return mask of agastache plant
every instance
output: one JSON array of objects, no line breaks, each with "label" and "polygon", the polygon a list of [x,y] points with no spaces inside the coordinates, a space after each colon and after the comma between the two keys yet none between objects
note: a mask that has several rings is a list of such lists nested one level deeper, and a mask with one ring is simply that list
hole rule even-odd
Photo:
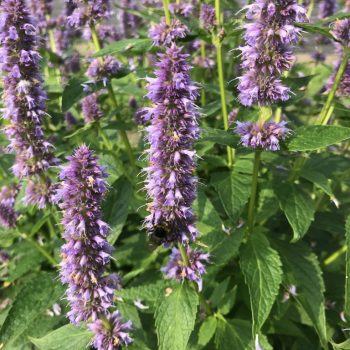
[{"label": "agastache plant", "polygon": [[[96,333],[94,343],[98,350],[117,349],[120,344],[127,344],[132,340],[122,332],[131,328],[130,322],[123,326],[119,318],[108,313],[113,304],[113,294],[120,284],[119,276],[115,274],[105,275],[107,266],[110,261],[112,248],[107,241],[109,226],[102,220],[101,205],[107,190],[106,172],[97,162],[97,158],[87,146],[83,145],[76,149],[72,156],[68,157],[69,163],[59,174],[62,181],[61,186],[57,191],[56,201],[62,200],[60,207],[63,211],[63,218],[62,223],[65,228],[63,236],[66,241],[61,250],[62,259],[60,272],[62,283],[68,284],[67,296],[70,307],[68,317],[73,324],[78,324],[83,321],[88,321],[92,330]],[[106,347],[106,341],[116,347]],[[104,330],[107,322],[108,329]]]},{"label": "agastache plant", "polygon": [[4,186],[0,188],[0,226],[7,228],[11,228],[15,227],[17,218],[19,214],[14,208],[16,199],[20,188],[18,185],[10,185],[8,186]]},{"label": "agastache plant", "polygon": [[294,56],[290,46],[298,42],[301,33],[301,29],[294,26],[294,22],[303,22],[307,21],[305,9],[297,4],[296,0],[280,0],[276,1],[262,0],[257,0],[253,3],[246,6],[247,11],[246,17],[253,22],[245,25],[245,31],[244,38],[247,45],[240,48],[243,60],[242,65],[244,73],[239,79],[238,89],[240,102],[247,107],[256,104],[263,106],[272,104],[279,101],[285,101],[289,99],[290,93],[290,89],[282,83],[281,79],[282,73],[291,69],[294,58]]},{"label": "agastache plant", "polygon": [[[42,127],[42,122],[45,115],[45,105],[46,95],[42,87],[42,78],[39,70],[40,56],[37,50],[38,39],[36,31],[23,0],[4,0],[1,5],[0,41],[1,45],[1,71],[6,74],[3,78],[4,92],[4,110],[3,117],[10,122],[5,126],[4,131],[10,142],[8,150],[15,155],[15,163],[12,168],[14,175],[21,179],[25,177],[37,177],[34,181],[42,186],[49,186],[49,181],[45,175],[45,171],[58,162],[53,153],[53,146],[45,139]],[[31,204],[39,204],[34,201],[30,201]],[[29,190],[29,196],[32,189],[32,186]]]}]

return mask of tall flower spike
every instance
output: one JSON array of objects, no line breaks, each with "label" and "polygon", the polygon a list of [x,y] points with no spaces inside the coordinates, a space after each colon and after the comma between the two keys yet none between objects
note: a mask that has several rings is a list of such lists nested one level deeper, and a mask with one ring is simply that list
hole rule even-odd
[{"label": "tall flower spike", "polygon": [[194,143],[199,136],[198,119],[199,114],[194,103],[198,95],[197,87],[191,82],[189,72],[191,68],[186,61],[189,55],[183,53],[182,49],[173,44],[163,54],[159,54],[159,60],[156,66],[155,78],[148,78],[148,92],[147,97],[153,102],[154,106],[146,111],[148,116],[144,116],[145,120],[151,120],[151,125],[146,129],[150,146],[149,153],[149,166],[146,170],[148,174],[146,182],[146,188],[152,201],[148,207],[151,214],[146,218],[145,225],[152,238],[159,243],[168,243],[176,241],[184,242],[195,238],[197,234],[194,215],[191,206],[196,196],[197,179],[194,175],[196,163],[196,153],[194,149]]},{"label": "tall flower spike", "polygon": [[73,155],[68,157],[69,163],[61,172],[60,177],[62,181],[61,187],[57,191],[57,200],[63,199],[60,208],[64,210],[62,224],[65,229],[63,236],[66,241],[61,250],[62,258],[60,275],[63,283],[68,284],[67,296],[71,309],[68,315],[72,323],[77,324],[81,321],[96,320],[100,314],[105,315],[112,304],[113,296],[117,281],[114,275],[103,277],[110,258],[111,248],[106,239],[109,231],[108,225],[102,221],[101,204],[107,189],[106,179],[107,175],[102,167],[97,164],[97,159],[87,146],[83,145],[76,149]]},{"label": "tall flower spike", "polygon": [[42,87],[42,78],[39,70],[40,58],[37,48],[38,38],[27,9],[24,4],[24,0],[4,0],[1,4],[0,37],[1,50],[0,54],[1,60],[1,70],[4,74],[3,78],[4,94],[4,118],[11,122],[5,127],[4,131],[10,142],[8,150],[16,155],[15,163],[12,168],[14,175],[20,178],[35,175],[41,175],[50,167],[58,163],[52,152],[53,147],[44,137],[42,126],[42,120],[45,114],[45,104],[46,96]]},{"label": "tall flower spike", "polygon": [[16,221],[18,217],[18,214],[14,207],[17,195],[19,191],[19,186],[15,185],[10,186],[5,186],[1,187],[0,192],[0,225],[6,228],[11,228],[15,227]]},{"label": "tall flower spike", "polygon": [[245,33],[244,37],[247,45],[240,48],[243,61],[241,65],[245,72],[239,79],[238,89],[240,102],[246,106],[251,106],[252,104],[267,105],[281,100],[284,101],[289,99],[290,89],[282,84],[280,78],[283,72],[290,70],[294,60],[294,56],[290,47],[297,42],[300,36],[301,30],[294,26],[294,22],[303,22],[307,20],[305,9],[297,4],[296,0],[257,0],[253,3],[246,6],[247,10],[246,18],[253,21],[245,26]]},{"label": "tall flower spike", "polygon": [[48,24],[47,17],[51,15],[52,11],[52,0],[27,0],[28,6],[28,8],[32,16],[35,18],[36,24],[40,29],[42,29],[46,28]]}]

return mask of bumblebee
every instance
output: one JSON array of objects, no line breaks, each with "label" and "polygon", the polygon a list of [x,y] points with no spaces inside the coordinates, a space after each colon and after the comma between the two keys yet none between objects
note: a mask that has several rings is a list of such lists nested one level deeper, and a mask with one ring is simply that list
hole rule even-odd
[{"label": "bumblebee", "polygon": [[150,239],[151,245],[156,246],[158,246],[168,241],[170,233],[171,233],[170,229],[166,223],[160,223],[158,224],[153,226],[153,228],[151,232],[150,233]]}]

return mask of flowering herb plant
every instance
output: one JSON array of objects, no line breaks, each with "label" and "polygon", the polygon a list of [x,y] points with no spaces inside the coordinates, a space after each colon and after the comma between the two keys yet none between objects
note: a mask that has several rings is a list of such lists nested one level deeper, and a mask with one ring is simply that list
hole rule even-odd
[{"label": "flowering herb plant", "polygon": [[0,5],[0,84],[1,92],[0,149],[0,350],[82,350],[86,349],[113,350],[127,348],[131,350],[341,350],[350,349],[350,150],[350,1],[241,0],[1,0]]}]

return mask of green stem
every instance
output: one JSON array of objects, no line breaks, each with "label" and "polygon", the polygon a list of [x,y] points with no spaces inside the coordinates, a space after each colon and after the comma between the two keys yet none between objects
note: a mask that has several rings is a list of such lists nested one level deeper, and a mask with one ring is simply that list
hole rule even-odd
[{"label": "green stem", "polygon": [[[119,130],[119,132],[127,152],[129,160],[134,168],[135,165],[135,158],[132,150],[131,145],[126,132],[125,130]],[[92,24],[90,27],[91,30],[92,40],[94,44],[96,51],[100,51],[101,50],[101,46],[97,33],[95,26]],[[118,105],[111,82],[107,82],[107,88],[109,97],[112,102],[114,108],[117,110],[118,106]],[[116,118],[118,122],[119,120],[118,114],[116,110]],[[103,62],[103,58],[101,56],[100,58],[101,62]]]},{"label": "green stem", "polygon": [[55,258],[50,255],[46,250],[45,248],[40,245],[34,240],[25,234],[20,235],[26,240],[33,245],[35,249],[36,249],[51,263],[54,267],[58,265],[58,263],[55,259]]},{"label": "green stem", "polygon": [[[224,129],[227,130],[229,129],[229,124],[227,106],[225,87],[225,82],[223,64],[222,50],[222,46],[221,39],[216,36],[213,41],[216,47],[217,67],[218,76],[220,92],[221,104],[222,114],[224,125]],[[221,9],[220,0],[215,0],[215,4],[217,27],[217,35],[221,29]],[[232,168],[233,162],[233,153],[231,148],[227,145],[227,154],[228,166]]]},{"label": "green stem", "polygon": [[170,13],[169,8],[169,0],[163,0],[163,5],[165,17],[166,23],[168,25],[170,25],[171,21]]},{"label": "green stem", "polygon": [[254,162],[252,181],[251,193],[250,198],[248,210],[248,227],[250,235],[252,233],[254,228],[255,210],[255,205],[257,194],[257,188],[259,169],[261,156],[261,152],[262,151],[259,150],[255,151]]},{"label": "green stem", "polygon": [[[204,107],[206,104],[206,96],[205,92],[204,87],[205,80],[203,78],[202,80],[201,98],[201,107]],[[206,59],[206,54],[205,41],[201,40],[200,44],[200,48],[201,56],[204,63],[205,57]]]},{"label": "green stem", "polygon": [[314,4],[314,0],[310,0],[308,9],[307,14],[308,18],[311,18],[311,15],[313,10]]},{"label": "green stem", "polygon": [[347,251],[347,246],[344,246],[332,254],[326,259],[324,261],[324,265],[327,266],[334,262],[336,260]]},{"label": "green stem", "polygon": [[[211,313],[212,315],[212,311],[206,301],[203,295],[198,289],[197,285],[193,282],[193,284],[197,292],[201,304],[205,310],[206,313],[210,315]],[[184,245],[180,243],[178,243],[178,247],[183,261],[186,267],[190,266],[190,263],[187,254],[186,249]]]},{"label": "green stem", "polygon": [[321,125],[326,125],[328,122],[330,118],[331,114],[330,112],[333,107],[333,103],[336,93],[338,87],[341,81],[341,79],[348,63],[350,55],[350,51],[349,50],[344,48],[344,51],[341,63],[339,67],[332,87],[328,95],[326,103],[321,111],[319,121]]}]

